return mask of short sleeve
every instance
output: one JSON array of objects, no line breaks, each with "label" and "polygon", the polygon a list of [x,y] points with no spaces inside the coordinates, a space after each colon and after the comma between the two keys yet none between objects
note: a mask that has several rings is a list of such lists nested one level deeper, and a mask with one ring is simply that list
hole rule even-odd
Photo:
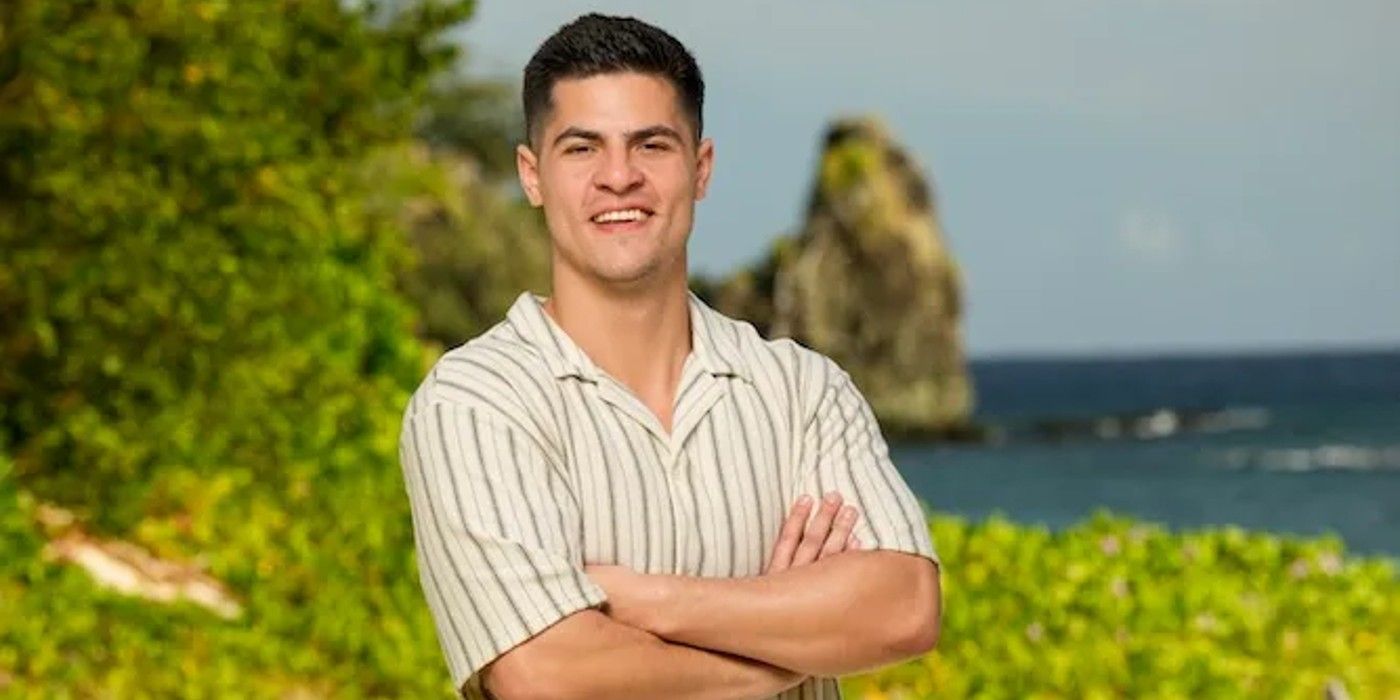
[{"label": "short sleeve", "polygon": [[860,514],[854,532],[864,548],[898,551],[924,556],[935,562],[941,571],[942,564],[934,548],[923,508],[891,461],[888,448],[869,404],[846,372],[830,361],[824,391],[806,425],[803,436],[802,475],[798,482],[799,494],[807,494],[818,500],[828,490],[842,493],[844,503],[855,506]]},{"label": "short sleeve", "polygon": [[575,612],[604,603],[606,594],[583,573],[579,511],[567,484],[528,435],[486,410],[439,401],[405,417],[400,440],[400,457],[412,513],[420,581],[435,624],[437,636],[455,685],[469,697],[483,697],[480,671],[499,656]]}]

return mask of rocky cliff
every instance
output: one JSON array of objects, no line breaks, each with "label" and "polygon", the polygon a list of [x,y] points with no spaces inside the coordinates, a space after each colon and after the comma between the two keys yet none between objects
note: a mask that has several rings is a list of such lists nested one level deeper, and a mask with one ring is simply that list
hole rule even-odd
[{"label": "rocky cliff", "polygon": [[962,303],[960,274],[943,237],[929,185],[911,158],[893,139],[879,119],[859,118],[837,121],[829,127],[802,230],[778,241],[766,259],[729,279],[702,290],[722,312],[754,322],[768,337],[790,337],[827,355],[846,368],[867,397],[886,430],[898,434],[967,435],[974,397],[963,353],[960,326]]}]

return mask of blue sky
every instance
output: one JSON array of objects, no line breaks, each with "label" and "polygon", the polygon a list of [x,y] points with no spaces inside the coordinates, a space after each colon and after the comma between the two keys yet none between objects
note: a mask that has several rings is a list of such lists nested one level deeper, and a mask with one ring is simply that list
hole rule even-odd
[{"label": "blue sky", "polygon": [[1390,0],[1319,2],[1244,0],[1063,0],[1059,2],[923,2],[884,0],[670,3],[481,0],[475,18],[460,32],[473,73],[515,79],[540,41],[577,14],[593,10],[638,16],[671,31],[694,51],[707,80],[706,131],[717,142],[716,174],[690,243],[693,269],[724,273],[758,257],[774,236],[799,226],[821,133],[834,116],[869,113],[882,115],[934,183],[944,229],[967,282],[966,342],[973,355],[1146,353],[1314,347],[1400,346],[1400,41],[1400,4]]}]

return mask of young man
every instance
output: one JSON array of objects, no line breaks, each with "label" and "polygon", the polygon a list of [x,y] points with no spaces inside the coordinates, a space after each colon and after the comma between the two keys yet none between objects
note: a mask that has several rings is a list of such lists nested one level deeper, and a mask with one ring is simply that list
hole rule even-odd
[{"label": "young man", "polygon": [[516,150],[520,181],[531,203],[543,208],[552,240],[552,297],[522,293],[502,323],[443,356],[409,402],[401,440],[401,456],[413,513],[421,578],[453,680],[468,697],[837,698],[836,677],[926,653],[937,641],[942,597],[936,556],[919,505],[894,468],[868,405],[845,372],[828,359],[789,340],[764,341],[749,324],[721,316],[688,291],[686,248],[696,201],[704,197],[714,158],[713,143],[702,137],[703,80],[691,55],[673,36],[634,19],[587,15],[564,27],[543,43],[525,70],[523,94],[528,142]]}]

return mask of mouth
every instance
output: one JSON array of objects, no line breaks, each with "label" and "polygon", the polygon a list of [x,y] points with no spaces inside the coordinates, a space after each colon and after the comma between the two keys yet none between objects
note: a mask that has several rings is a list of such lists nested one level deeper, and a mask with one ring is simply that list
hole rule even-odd
[{"label": "mouth", "polygon": [[617,233],[640,229],[654,214],[653,210],[637,207],[632,208],[614,209],[601,212],[590,218],[590,222],[597,228],[606,233]]}]

